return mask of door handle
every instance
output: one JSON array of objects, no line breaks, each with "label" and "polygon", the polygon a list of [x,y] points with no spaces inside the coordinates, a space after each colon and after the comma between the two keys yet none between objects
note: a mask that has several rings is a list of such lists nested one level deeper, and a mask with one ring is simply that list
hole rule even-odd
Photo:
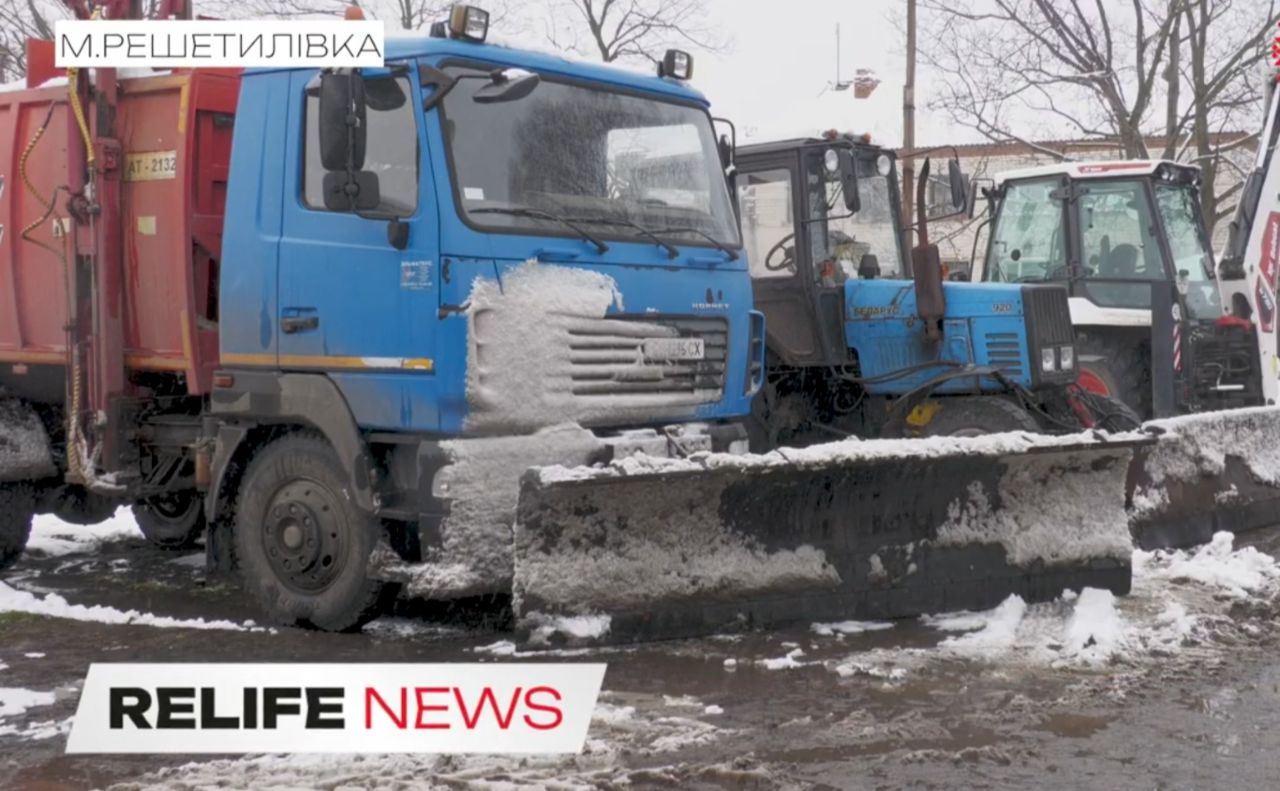
[{"label": "door handle", "polygon": [[281,329],[284,334],[293,334],[315,330],[319,328],[320,321],[318,316],[313,315],[309,316],[292,316],[281,318]]}]

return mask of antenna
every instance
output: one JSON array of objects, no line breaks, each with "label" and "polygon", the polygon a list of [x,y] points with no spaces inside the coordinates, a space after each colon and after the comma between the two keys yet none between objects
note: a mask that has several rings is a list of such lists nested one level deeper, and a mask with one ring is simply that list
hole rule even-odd
[{"label": "antenna", "polygon": [[832,89],[836,91],[842,91],[846,90],[851,86],[851,82],[841,80],[841,33],[839,24],[837,24],[835,32],[836,40],[836,71],[834,83],[832,85]]}]

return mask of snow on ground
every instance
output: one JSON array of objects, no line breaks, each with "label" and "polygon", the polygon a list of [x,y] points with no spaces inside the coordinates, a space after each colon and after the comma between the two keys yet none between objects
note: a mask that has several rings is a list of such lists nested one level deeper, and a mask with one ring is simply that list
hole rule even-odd
[{"label": "snow on ground", "polygon": [[864,674],[895,679],[936,659],[954,658],[995,664],[1059,668],[1134,665],[1180,653],[1189,646],[1213,646],[1221,634],[1257,628],[1236,622],[1230,606],[1241,601],[1273,602],[1280,598],[1280,562],[1252,547],[1234,548],[1234,535],[1219,532],[1209,544],[1192,550],[1135,552],[1133,592],[1120,598],[1105,590],[1086,589],[1078,595],[1068,590],[1055,601],[1030,605],[1015,595],[986,612],[959,612],[921,618],[923,624],[946,635],[933,649],[873,649],[825,665],[842,675]]},{"label": "snow on ground", "polygon": [[[43,721],[31,724],[24,727],[16,723],[30,710],[49,706],[55,703],[58,695],[54,692],[45,692],[22,688],[0,687],[0,736],[16,736],[27,739],[41,739],[50,738],[66,731],[62,723],[54,721]],[[69,729],[69,720],[66,724]]]},{"label": "snow on ground", "polygon": [[67,523],[50,514],[37,515],[34,520],[30,539],[27,546],[27,551],[38,555],[55,556],[90,553],[103,544],[118,541],[144,538],[128,508],[120,508],[105,522],[91,526],[80,526]]},{"label": "snow on ground", "polygon": [[14,588],[0,581],[0,612],[16,612],[81,621],[95,622],[109,624],[138,625],[165,628],[178,628],[243,631],[267,631],[250,621],[239,623],[226,620],[182,619],[156,615],[135,610],[123,610],[103,605],[91,605],[71,604],[63,597],[55,593],[47,593],[42,596]]}]

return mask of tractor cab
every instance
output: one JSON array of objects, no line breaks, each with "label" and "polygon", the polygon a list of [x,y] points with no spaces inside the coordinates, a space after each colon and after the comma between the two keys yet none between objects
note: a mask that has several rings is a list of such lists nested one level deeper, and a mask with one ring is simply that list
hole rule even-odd
[{"label": "tractor cab", "polygon": [[842,365],[848,360],[848,345],[843,334],[845,283],[851,279],[902,278],[909,276],[902,244],[901,203],[893,151],[875,146],[863,139],[832,135],[832,139],[793,139],[742,147],[737,156],[736,195],[752,278],[756,307],[766,315],[770,349],[794,365]]},{"label": "tractor cab", "polygon": [[1257,366],[1252,363],[1252,328],[1223,320],[1223,308],[1214,274],[1214,258],[1199,203],[1200,169],[1172,162],[1144,161],[1071,162],[1000,174],[987,194],[990,214],[985,255],[974,255],[972,279],[1008,283],[1059,283],[1067,288],[1080,348],[1081,385],[1091,391],[1120,398],[1145,417],[1248,405],[1259,398]]}]

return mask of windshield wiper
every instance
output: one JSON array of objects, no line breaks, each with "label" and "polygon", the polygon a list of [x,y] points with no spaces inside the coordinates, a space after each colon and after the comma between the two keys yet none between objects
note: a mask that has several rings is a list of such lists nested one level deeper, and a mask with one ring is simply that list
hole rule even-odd
[{"label": "windshield wiper", "polygon": [[565,218],[545,211],[524,207],[514,207],[510,208],[498,207],[485,207],[469,210],[470,214],[502,214],[512,216],[551,220],[557,222],[574,231],[584,240],[594,245],[598,254],[605,254],[609,249],[607,245],[577,225],[577,221]]},{"label": "windshield wiper", "polygon": [[665,241],[656,233],[633,221],[625,219],[603,218],[586,218],[577,217],[568,219],[573,222],[600,225],[615,225],[632,228],[645,237],[651,240],[665,251],[668,259],[676,259],[679,255],[679,250]]},{"label": "windshield wiper", "polygon": [[737,261],[739,258],[739,254],[709,234],[696,228],[688,227],[679,227],[677,228],[666,228],[653,231],[653,233],[658,234],[690,233],[698,236],[709,242],[715,247],[726,255],[730,261]]}]

